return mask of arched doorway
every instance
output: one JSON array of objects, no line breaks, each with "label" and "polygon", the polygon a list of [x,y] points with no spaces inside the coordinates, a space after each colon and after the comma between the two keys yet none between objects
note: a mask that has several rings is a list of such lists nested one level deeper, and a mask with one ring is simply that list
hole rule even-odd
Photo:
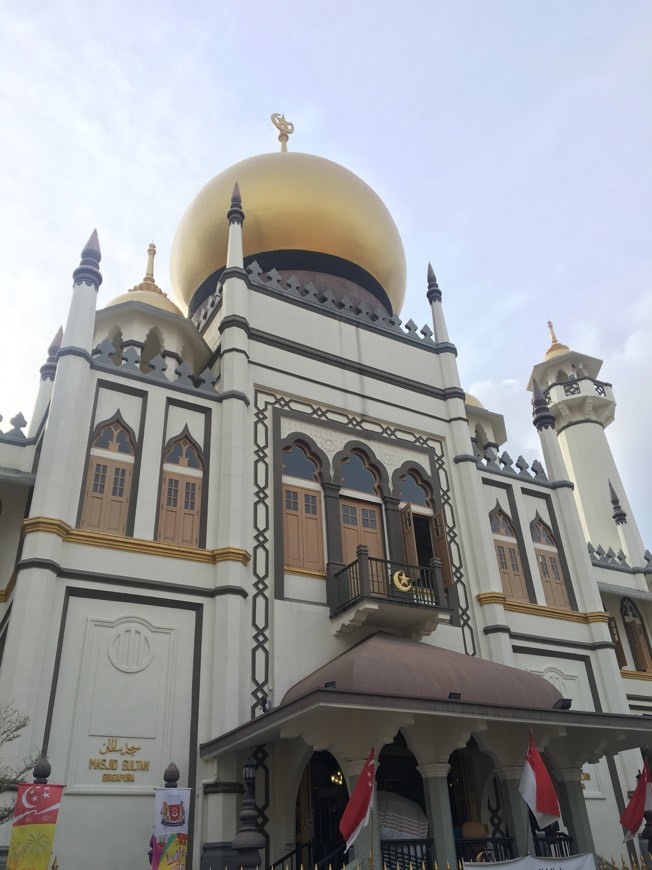
[{"label": "arched doorway", "polygon": [[314,752],[304,771],[298,790],[296,805],[296,827],[295,840],[297,847],[304,846],[298,860],[305,867],[315,866],[325,859],[333,866],[341,866],[344,853],[344,842],[339,832],[339,823],[349,798],[348,791],[344,777],[335,758],[327,751]]},{"label": "arched doorway", "polygon": [[468,861],[475,860],[489,849],[495,860],[508,860],[513,857],[509,844],[509,833],[503,814],[501,790],[495,774],[495,766],[491,758],[480,750],[475,740],[471,738],[465,747],[452,753],[449,759],[450,769],[448,776],[448,786],[452,820],[459,856]]},{"label": "arched doorway", "polygon": [[405,870],[411,866],[432,865],[432,854],[422,777],[417,768],[417,761],[408,746],[402,733],[398,732],[391,744],[385,745],[380,753],[376,775],[377,793],[377,814],[383,866]]}]

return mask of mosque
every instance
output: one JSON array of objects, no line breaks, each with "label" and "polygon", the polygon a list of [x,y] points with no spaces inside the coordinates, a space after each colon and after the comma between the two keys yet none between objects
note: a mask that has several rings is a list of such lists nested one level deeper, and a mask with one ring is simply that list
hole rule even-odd
[{"label": "mosque", "polygon": [[[44,746],[52,766],[51,781],[66,783],[53,849],[63,870],[105,870],[146,867],[154,792],[171,760],[180,768],[179,785],[191,787],[189,866],[201,870],[235,867],[244,762],[253,760],[262,863],[266,868],[343,860],[338,820],[372,745],[377,753],[378,818],[353,847],[359,859],[372,852],[393,864],[423,858],[444,863],[477,856],[620,854],[624,834],[618,822],[651,739],[652,691],[652,558],[641,538],[605,434],[617,405],[611,384],[601,378],[601,361],[553,340],[531,372],[529,387],[544,463],[509,456],[504,418],[466,393],[458,375],[456,339],[447,330],[443,292],[431,267],[424,282],[424,327],[399,319],[406,283],[405,255],[397,227],[378,195],[351,171],[324,158],[287,149],[291,124],[274,115],[282,148],[230,166],[206,184],[182,215],[172,248],[170,297],[155,282],[153,245],[143,280],[97,311],[101,253],[93,232],[75,269],[67,321],[49,349],[33,414],[3,422],[0,436],[1,694],[31,718],[22,738],[5,749],[4,763]],[[553,778],[563,815],[559,830],[538,830],[517,790],[530,731]],[[0,829],[5,856],[10,830]]]}]

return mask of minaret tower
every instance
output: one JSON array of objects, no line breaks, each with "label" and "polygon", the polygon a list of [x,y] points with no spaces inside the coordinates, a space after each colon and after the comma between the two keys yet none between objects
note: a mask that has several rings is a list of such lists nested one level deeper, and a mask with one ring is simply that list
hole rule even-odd
[{"label": "minaret tower", "polygon": [[632,567],[643,563],[644,546],[634,520],[605,432],[606,428],[614,419],[616,403],[611,385],[598,379],[602,360],[574,351],[557,340],[552,324],[548,322],[552,341],[543,361],[534,367],[528,387],[531,392],[539,385],[556,423],[556,431],[568,477],[575,485],[575,498],[585,536],[595,547],[611,548],[617,553],[623,546],[623,538],[613,518],[612,493],[617,491],[620,502],[619,506],[627,515],[628,528],[626,557]]}]

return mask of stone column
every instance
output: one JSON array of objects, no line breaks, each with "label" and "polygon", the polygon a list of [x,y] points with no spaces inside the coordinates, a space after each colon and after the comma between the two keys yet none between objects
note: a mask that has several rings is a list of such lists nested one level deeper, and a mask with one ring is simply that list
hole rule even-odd
[{"label": "stone column", "polygon": [[504,812],[510,835],[513,839],[514,858],[526,856],[531,849],[532,841],[528,808],[519,791],[519,787],[522,771],[522,765],[510,767],[505,767],[496,771],[502,786],[503,795],[505,803]]},{"label": "stone column", "polygon": [[555,778],[557,782],[557,794],[563,819],[569,833],[573,838],[573,853],[589,853],[594,851],[594,846],[586,804],[581,784],[582,768],[567,768],[555,772]]},{"label": "stone column", "polygon": [[419,765],[418,770],[422,777],[428,818],[430,830],[433,840],[433,860],[437,861],[438,867],[443,868],[448,864],[452,867],[457,867],[457,860],[454,831],[451,813],[447,777],[451,766],[446,762],[437,762]]}]

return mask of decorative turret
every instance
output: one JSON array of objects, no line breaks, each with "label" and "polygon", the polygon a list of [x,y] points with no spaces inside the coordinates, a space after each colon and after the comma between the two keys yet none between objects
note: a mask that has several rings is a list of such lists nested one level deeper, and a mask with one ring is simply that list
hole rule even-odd
[{"label": "decorative turret", "polygon": [[616,524],[617,525],[624,525],[627,521],[627,515],[620,505],[619,499],[610,481],[609,484],[610,497],[613,509],[612,517]]},{"label": "decorative turret", "polygon": [[[97,295],[97,291],[102,282],[102,276],[99,270],[101,255],[97,229],[93,231],[82,251],[80,263],[73,273],[73,292],[67,320],[59,353],[85,353],[89,355],[89,362],[92,347]],[[89,288],[93,289],[95,293],[89,293]]]},{"label": "decorative turret", "polygon": [[57,365],[56,356],[61,347],[63,339],[63,330],[60,326],[49,347],[47,359],[40,369],[40,383],[36,401],[31,418],[28,433],[29,438],[35,436],[42,422],[50,401]]},{"label": "decorative turret", "polygon": [[533,379],[533,397],[532,404],[533,410],[532,412],[534,425],[539,433],[543,429],[555,429],[555,418],[549,409],[547,401],[537,381]]},{"label": "decorative turret", "polygon": [[[628,546],[624,548],[632,565],[642,564],[644,549],[604,430],[614,420],[616,403],[611,385],[598,379],[603,360],[574,351],[557,339],[552,323],[548,322],[551,342],[543,361],[534,366],[528,387],[533,393],[533,419],[543,441],[544,433],[556,431],[556,437],[566,469],[566,474],[575,485],[574,494],[585,537],[593,546],[618,551],[622,546],[620,530],[628,516],[627,536]],[[611,509],[607,494],[611,494],[612,502],[617,491],[618,515]]]},{"label": "decorative turret", "polygon": [[449,337],[442,307],[442,293],[440,289],[431,263],[428,263],[427,276],[428,285],[427,298],[431,306],[434,334],[436,343],[449,343]]},{"label": "decorative turret", "polygon": [[183,316],[180,310],[157,284],[154,279],[154,260],[156,253],[156,248],[153,242],[148,245],[146,272],[141,282],[133,287],[127,292],[120,295],[109,302],[107,308],[127,303],[138,302],[176,315]]},{"label": "decorative turret", "polygon": [[226,264],[226,268],[244,268],[242,234],[242,227],[245,217],[242,207],[242,202],[239,187],[236,180],[232,194],[230,207],[227,213],[227,219],[229,223],[229,229]]},{"label": "decorative turret", "polygon": [[95,228],[82,251],[80,264],[73,273],[73,279],[75,284],[83,282],[94,287],[97,292],[102,282],[102,276],[99,270],[99,266],[101,259],[101,253],[97,231]]}]

